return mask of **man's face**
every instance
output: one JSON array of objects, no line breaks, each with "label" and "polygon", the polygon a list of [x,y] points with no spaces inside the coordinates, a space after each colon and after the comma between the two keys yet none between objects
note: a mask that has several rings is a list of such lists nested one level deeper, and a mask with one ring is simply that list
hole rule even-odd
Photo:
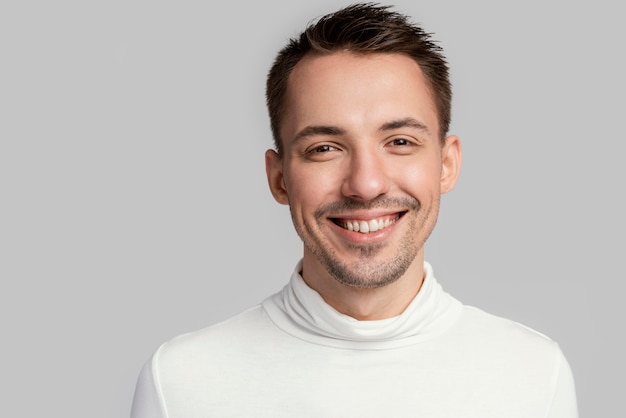
[{"label": "man's face", "polygon": [[303,275],[330,277],[345,285],[361,288],[377,288],[393,282],[411,270],[421,272],[423,260],[423,245],[435,225],[438,212],[440,194],[451,189],[456,179],[460,162],[460,146],[456,137],[449,137],[442,148],[439,137],[438,115],[427,84],[417,63],[407,56],[400,54],[378,54],[360,55],[343,52],[324,56],[308,56],[296,65],[289,78],[285,114],[280,128],[284,152],[282,158],[272,151],[266,153],[267,172],[272,193],[280,203],[289,204],[294,226],[305,245]]}]

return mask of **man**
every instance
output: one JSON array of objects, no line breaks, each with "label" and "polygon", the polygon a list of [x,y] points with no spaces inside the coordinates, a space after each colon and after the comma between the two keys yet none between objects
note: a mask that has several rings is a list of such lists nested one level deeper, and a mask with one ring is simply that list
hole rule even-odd
[{"label": "man", "polygon": [[443,291],[434,278],[432,267],[424,261],[424,245],[436,222],[441,194],[453,189],[462,163],[459,138],[448,134],[451,95],[447,65],[439,49],[422,30],[386,7],[360,3],[321,18],[279,53],[267,80],[267,100],[276,149],[266,152],[266,171],[271,192],[279,203],[289,205],[294,225],[304,244],[304,254],[286,288],[257,306],[221,324],[176,338],[162,346],[144,368],[138,382],[132,413],[133,418],[160,417],[180,418],[241,416],[293,417],[524,417],[577,417],[572,373],[557,344],[526,327],[463,305]]}]

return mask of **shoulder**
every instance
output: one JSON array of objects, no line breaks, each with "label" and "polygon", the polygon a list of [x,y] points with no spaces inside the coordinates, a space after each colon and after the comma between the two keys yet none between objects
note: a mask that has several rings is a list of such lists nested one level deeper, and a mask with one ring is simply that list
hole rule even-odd
[{"label": "shoulder", "polygon": [[465,359],[484,369],[498,370],[505,371],[510,376],[516,376],[520,383],[526,382],[531,386],[540,375],[542,381],[548,384],[554,384],[565,362],[561,349],[555,341],[542,333],[515,321],[487,313],[477,308],[464,306],[463,313],[458,321],[450,331],[450,337],[460,346],[467,357]]},{"label": "shoulder", "polygon": [[206,399],[208,395],[216,393],[229,375],[240,375],[250,361],[240,353],[255,353],[251,349],[258,341],[267,339],[268,333],[277,332],[260,305],[249,309],[231,318],[200,330],[180,335],[162,344],[146,364],[139,378],[133,405],[133,417],[155,416],[168,416],[165,412],[158,414],[154,411],[167,411],[174,416],[187,416],[188,399]]},{"label": "shoulder", "polygon": [[261,305],[249,309],[231,318],[200,330],[180,335],[162,344],[150,359],[150,367],[154,382],[162,397],[167,398],[170,403],[179,396],[185,398],[185,394],[209,389],[213,390],[219,386],[225,375],[242,372],[246,365],[255,362],[254,356],[262,344],[268,345],[282,334],[270,321]]},{"label": "shoulder", "polygon": [[163,344],[155,354],[155,358],[162,366],[171,361],[178,362],[180,358],[191,357],[201,354],[213,353],[217,354],[221,351],[230,351],[237,345],[244,344],[274,328],[261,305],[257,305],[230,318],[205,328],[177,336]]},{"label": "shoulder", "polygon": [[469,353],[476,369],[497,371],[493,375],[500,376],[498,390],[502,390],[502,394],[515,392],[545,397],[543,401],[551,412],[550,416],[576,417],[576,399],[574,381],[570,366],[558,343],[544,334],[518,322],[487,313],[477,308],[465,306],[462,318],[455,326],[457,336],[462,334],[463,350]]},{"label": "shoulder", "polygon": [[529,348],[532,346],[540,347],[547,350],[552,350],[557,348],[557,344],[550,338],[544,334],[527,326],[513,320],[488,313],[478,308],[470,306],[464,306],[460,324],[460,332],[470,333],[474,336],[480,335],[482,339],[494,344],[514,345],[521,348]]}]

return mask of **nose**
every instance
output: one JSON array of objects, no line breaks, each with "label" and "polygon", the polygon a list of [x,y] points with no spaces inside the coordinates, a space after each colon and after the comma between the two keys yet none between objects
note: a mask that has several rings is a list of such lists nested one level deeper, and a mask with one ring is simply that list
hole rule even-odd
[{"label": "nose", "polygon": [[390,184],[386,165],[382,155],[377,155],[376,151],[361,151],[352,153],[347,165],[347,174],[342,186],[342,192],[344,196],[358,200],[369,201],[389,192]]}]

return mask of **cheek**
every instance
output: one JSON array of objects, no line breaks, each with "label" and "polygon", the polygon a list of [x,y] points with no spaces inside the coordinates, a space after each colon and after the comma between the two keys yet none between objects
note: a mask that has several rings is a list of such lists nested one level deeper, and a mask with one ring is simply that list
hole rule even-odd
[{"label": "cheek", "polygon": [[410,190],[416,193],[423,194],[429,191],[434,191],[439,190],[440,186],[441,170],[439,165],[430,160],[424,161],[411,161],[404,164],[396,164],[393,170],[395,182],[406,190]]},{"label": "cheek", "polygon": [[309,167],[298,167],[298,169],[289,169],[287,173],[287,189],[292,207],[317,207],[332,200],[338,193],[340,189],[340,177],[338,173],[328,168],[312,165]]},{"label": "cheek", "polygon": [[286,180],[286,188],[288,196],[289,204],[292,215],[298,218],[302,218],[305,212],[314,211],[317,204],[318,198],[317,193],[319,189],[312,178],[306,176],[302,176],[300,172],[298,175],[291,175]]}]

